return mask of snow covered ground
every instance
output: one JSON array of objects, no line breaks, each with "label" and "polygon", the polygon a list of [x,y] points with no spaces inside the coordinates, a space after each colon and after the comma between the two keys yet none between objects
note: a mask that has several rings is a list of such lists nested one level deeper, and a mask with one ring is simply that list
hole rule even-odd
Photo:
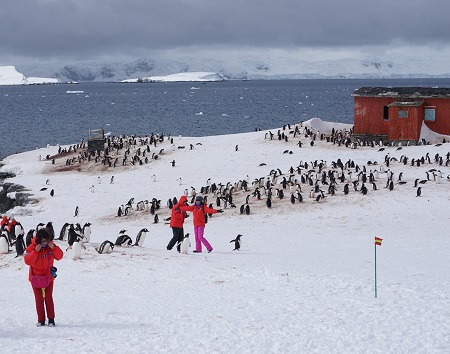
[{"label": "snow covered ground", "polygon": [[[57,235],[64,223],[92,223],[91,243],[87,243],[81,259],[73,260],[71,250],[56,264],[58,271],[54,293],[57,327],[37,328],[32,290],[27,278],[28,268],[14,252],[0,256],[0,297],[3,307],[0,318],[0,343],[3,353],[33,352],[224,353],[448,353],[450,349],[450,321],[448,259],[450,249],[448,208],[450,199],[448,156],[450,144],[403,147],[360,147],[352,149],[316,139],[311,147],[311,136],[292,136],[293,125],[284,131],[289,141],[275,139],[270,141],[266,131],[232,135],[204,137],[174,137],[173,145],[167,140],[150,149],[160,157],[145,164],[121,166],[123,151],[119,153],[119,167],[106,167],[92,161],[67,167],[64,162],[78,153],[56,158],[55,164],[38,158],[57,153],[58,147],[52,146],[7,157],[2,171],[14,171],[18,176],[8,181],[26,186],[38,202],[7,212],[23,224],[26,232],[41,222],[52,221]],[[233,202],[236,206],[210,218],[204,234],[214,248],[213,253],[182,254],[165,249],[173,233],[163,219],[171,215],[166,203],[169,198],[180,197],[186,188],[191,198],[191,186],[199,192],[209,178],[211,183],[234,184],[245,179],[250,181],[249,192],[234,190]],[[338,182],[335,196],[327,193],[329,185],[318,182],[326,197],[319,201],[309,197],[311,186],[300,181],[308,172],[315,181],[319,169],[311,166],[314,161],[326,161],[326,173],[339,158],[345,164],[350,159],[361,169],[375,173],[377,190],[367,181],[367,195],[361,194],[362,176],[355,192],[352,181],[358,181],[358,169],[349,167],[343,171],[347,181]],[[134,239],[144,226],[150,230],[142,247],[115,247],[111,254],[98,254],[93,248],[105,240],[115,241],[121,228]],[[274,179],[272,208],[266,206],[266,196],[249,198],[250,215],[240,214],[240,207],[256,187],[251,183],[260,178],[266,181],[271,171],[278,169],[284,174]],[[133,210],[128,216],[116,217],[118,208],[132,197],[135,201],[160,199],[159,222],[149,212]],[[302,170],[291,173],[301,186],[303,202],[291,204],[289,189],[284,190],[285,199],[276,198],[283,177],[289,178],[291,166]],[[378,297],[374,298],[374,236],[383,238],[382,246],[377,246]],[[229,241],[242,234],[242,248],[237,252]],[[310,121],[318,131],[325,132],[331,125]],[[193,235],[192,216],[185,221],[185,231]],[[386,188],[387,176],[392,172],[394,189]],[[423,181],[421,197],[417,197],[416,179]],[[423,158],[426,163],[412,166],[411,161]],[[433,161],[437,154],[443,158],[443,166]],[[351,188],[348,195],[342,193],[347,182]],[[208,194],[209,201],[217,208],[215,200],[212,194]],[[67,242],[56,241],[65,251]],[[78,205],[79,216],[73,216]]]}]

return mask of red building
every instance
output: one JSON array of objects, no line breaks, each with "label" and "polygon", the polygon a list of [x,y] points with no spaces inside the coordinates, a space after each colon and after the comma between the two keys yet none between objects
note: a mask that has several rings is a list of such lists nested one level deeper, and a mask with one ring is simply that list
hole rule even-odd
[{"label": "red building", "polygon": [[450,135],[450,88],[408,87],[363,87],[353,92],[354,102],[354,136],[361,139],[371,139],[395,141],[418,141],[423,121],[433,131],[440,134]]}]

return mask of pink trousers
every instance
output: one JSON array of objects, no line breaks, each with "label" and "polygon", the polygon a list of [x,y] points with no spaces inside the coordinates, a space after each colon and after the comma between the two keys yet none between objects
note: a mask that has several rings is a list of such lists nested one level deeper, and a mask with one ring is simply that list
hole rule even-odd
[{"label": "pink trousers", "polygon": [[212,250],[212,248],[208,241],[203,237],[205,227],[203,226],[194,226],[194,230],[196,246],[196,251],[198,252],[202,252],[202,243],[208,251]]}]

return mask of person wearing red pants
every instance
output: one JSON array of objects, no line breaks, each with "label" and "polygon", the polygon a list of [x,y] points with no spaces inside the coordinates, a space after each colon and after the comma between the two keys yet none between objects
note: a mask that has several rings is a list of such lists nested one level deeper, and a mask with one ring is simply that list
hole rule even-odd
[{"label": "person wearing red pants", "polygon": [[196,249],[192,252],[197,253],[202,253],[202,244],[204,245],[209,253],[213,250],[212,246],[209,243],[204,236],[204,232],[206,221],[205,217],[205,213],[211,214],[220,213],[224,212],[221,209],[217,210],[209,207],[205,205],[202,196],[196,196],[195,201],[195,205],[187,206],[182,206],[179,208],[183,211],[188,211],[193,212],[193,219]]},{"label": "person wearing red pants", "polygon": [[55,315],[53,297],[52,298],[54,280],[56,276],[55,269],[53,266],[54,260],[60,260],[63,256],[63,251],[53,242],[51,234],[45,227],[37,231],[36,235],[33,239],[31,244],[27,247],[24,258],[25,263],[30,266],[29,275],[28,279],[31,283],[33,275],[44,276],[49,276],[49,284],[44,288],[36,287],[32,285],[33,292],[35,297],[36,308],[38,320],[37,326],[44,326],[46,314],[48,319],[48,325],[52,327],[55,326]]}]

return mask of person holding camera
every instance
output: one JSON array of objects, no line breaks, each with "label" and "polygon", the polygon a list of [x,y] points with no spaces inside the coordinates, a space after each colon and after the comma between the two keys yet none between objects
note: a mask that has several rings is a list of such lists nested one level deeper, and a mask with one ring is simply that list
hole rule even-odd
[{"label": "person holding camera", "polygon": [[204,199],[200,196],[196,196],[195,200],[195,204],[190,206],[182,206],[179,208],[183,211],[188,211],[193,212],[193,219],[196,248],[193,252],[196,253],[202,253],[202,243],[206,248],[209,254],[213,249],[208,241],[204,237],[204,231],[206,223],[206,219],[205,214],[212,214],[221,213],[223,212],[222,208],[217,210],[209,207],[204,204]]},{"label": "person holding camera", "polygon": [[47,228],[42,228],[37,231],[36,236],[32,239],[32,243],[27,247],[24,259],[25,263],[30,266],[28,279],[31,283],[34,295],[38,320],[36,326],[45,326],[45,319],[46,313],[48,320],[48,326],[55,327],[55,315],[53,297],[52,298],[54,280],[56,276],[56,268],[53,266],[54,260],[61,260],[63,256],[63,251],[54,243],[51,234]]}]

